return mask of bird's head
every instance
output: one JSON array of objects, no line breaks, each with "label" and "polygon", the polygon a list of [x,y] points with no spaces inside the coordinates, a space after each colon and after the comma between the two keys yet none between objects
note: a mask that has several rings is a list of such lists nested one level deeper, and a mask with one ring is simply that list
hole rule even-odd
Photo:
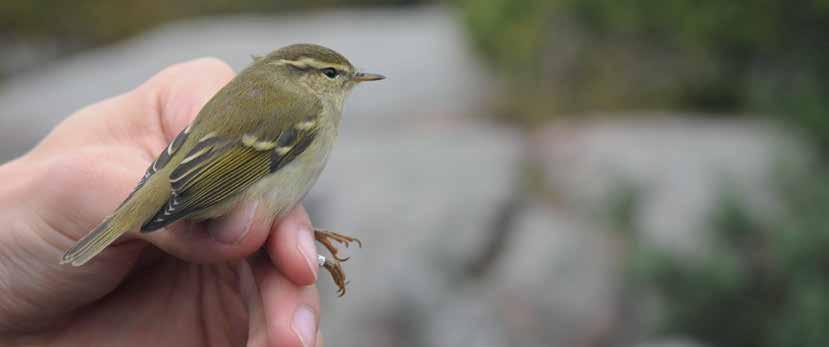
[{"label": "bird's head", "polygon": [[322,46],[311,44],[295,44],[278,49],[261,59],[261,63],[275,66],[277,77],[288,83],[296,83],[304,87],[311,92],[322,98],[333,98],[342,100],[355,85],[363,82],[381,80],[386,77],[377,74],[358,72],[354,67],[345,57],[333,50]]}]

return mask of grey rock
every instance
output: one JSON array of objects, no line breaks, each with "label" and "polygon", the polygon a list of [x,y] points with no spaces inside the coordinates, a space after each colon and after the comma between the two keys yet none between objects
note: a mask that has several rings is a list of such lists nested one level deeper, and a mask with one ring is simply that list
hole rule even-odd
[{"label": "grey rock", "polygon": [[735,120],[719,120],[671,115],[621,116],[615,115],[611,118],[552,126],[537,132],[532,154],[543,166],[546,183],[567,206],[586,215],[599,215],[620,184],[629,184],[641,189],[643,205],[637,218],[644,234],[656,244],[672,248],[680,252],[697,253],[703,240],[699,232],[707,228],[708,218],[723,188],[734,189],[737,194],[744,196],[749,207],[763,214],[773,215],[777,211],[775,197],[771,190],[774,166],[781,158],[792,155],[794,143],[785,133],[763,122],[749,119]]},{"label": "grey rock", "polygon": [[[480,166],[495,158],[491,155],[476,156],[470,152],[455,158],[470,164],[467,169],[436,170],[458,186],[449,194],[436,173],[430,181],[407,186],[404,172],[378,174],[400,181],[384,189],[366,190],[359,186],[339,185],[331,190],[321,184],[318,198],[330,207],[311,210],[323,214],[322,222],[336,221],[337,228],[359,230],[367,246],[352,252],[354,258],[345,265],[353,284],[346,298],[330,300],[333,290],[328,283],[323,285],[325,311],[323,332],[336,337],[338,346],[559,346],[588,345],[610,334],[614,323],[618,245],[585,219],[538,204],[523,205],[507,230],[494,230],[487,224],[501,201],[509,198],[511,176],[475,175]],[[461,266],[487,247],[481,247],[493,232],[509,233],[497,262],[484,276],[470,278]],[[395,210],[381,216],[371,214],[383,211],[385,206],[395,206]],[[504,153],[494,148],[505,148],[503,144],[480,153]],[[367,172],[377,172],[377,167],[357,165]],[[384,191],[400,191],[400,196],[388,196]],[[353,199],[361,191],[370,196]],[[455,175],[467,170],[462,181]],[[510,158],[496,154],[502,160]]]},{"label": "grey rock", "polygon": [[326,312],[322,324],[325,335],[337,336],[339,346],[432,345],[435,329],[428,323],[436,319],[434,311],[464,283],[464,266],[470,258],[476,257],[489,237],[490,223],[502,204],[514,194],[520,148],[518,134],[471,123],[460,127],[437,127],[390,134],[378,133],[367,137],[344,134],[319,182],[310,193],[307,206],[316,224],[359,237],[364,241],[364,248],[352,250],[353,258],[344,265],[351,282],[348,295],[341,299],[334,299],[330,281],[321,281]]},{"label": "grey rock", "polygon": [[579,216],[535,203],[522,211],[512,231],[515,235],[490,281],[482,285],[489,290],[490,295],[482,298],[481,304],[489,303],[495,307],[500,325],[509,339],[508,346],[582,346],[597,345],[597,341],[609,333],[612,324],[617,286],[617,272],[618,245],[589,221]]}]

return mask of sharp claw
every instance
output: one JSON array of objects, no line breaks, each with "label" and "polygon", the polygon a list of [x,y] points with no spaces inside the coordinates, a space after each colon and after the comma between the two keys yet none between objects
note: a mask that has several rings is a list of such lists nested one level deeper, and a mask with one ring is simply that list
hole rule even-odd
[{"label": "sharp claw", "polygon": [[339,263],[326,260],[323,265],[330,273],[335,283],[338,287],[338,297],[341,297],[345,294],[346,290],[347,281],[345,280],[345,276]]},{"label": "sharp claw", "polygon": [[341,258],[338,254],[339,250],[332,244],[331,239],[348,248],[352,242],[356,243],[361,249],[362,245],[360,240],[332,232],[322,229],[315,229],[315,239],[323,245],[332,255],[332,261],[320,256],[320,262],[329,272],[338,288],[338,297],[343,297],[346,293],[346,287],[350,282],[346,280],[345,275],[339,262],[349,261],[350,257]]}]

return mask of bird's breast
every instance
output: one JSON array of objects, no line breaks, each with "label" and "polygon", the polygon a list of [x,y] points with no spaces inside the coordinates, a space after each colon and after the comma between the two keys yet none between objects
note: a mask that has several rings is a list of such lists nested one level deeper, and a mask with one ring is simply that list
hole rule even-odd
[{"label": "bird's breast", "polygon": [[249,199],[259,199],[260,203],[264,203],[277,217],[281,216],[290,211],[296,204],[300,202],[316,182],[324,167],[331,151],[336,134],[326,133],[335,129],[321,129],[321,133],[317,136],[310,146],[292,161],[278,170],[264,177],[250,188],[247,194]]}]

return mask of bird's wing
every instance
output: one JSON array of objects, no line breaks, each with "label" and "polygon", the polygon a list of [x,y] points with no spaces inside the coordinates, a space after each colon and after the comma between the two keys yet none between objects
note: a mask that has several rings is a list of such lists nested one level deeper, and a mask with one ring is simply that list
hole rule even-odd
[{"label": "bird's wing", "polygon": [[244,133],[240,136],[224,136],[213,133],[205,135],[197,141],[170,173],[171,194],[166,205],[162,208],[142,226],[141,230],[145,232],[156,230],[187,216],[215,205],[234,195],[242,192],[267,175],[275,172],[292,161],[306,149],[314,140],[318,132],[318,111],[309,116],[298,117],[294,116],[288,117],[291,121],[280,123],[284,125],[274,130],[272,125],[267,131],[252,129],[250,133]]}]

